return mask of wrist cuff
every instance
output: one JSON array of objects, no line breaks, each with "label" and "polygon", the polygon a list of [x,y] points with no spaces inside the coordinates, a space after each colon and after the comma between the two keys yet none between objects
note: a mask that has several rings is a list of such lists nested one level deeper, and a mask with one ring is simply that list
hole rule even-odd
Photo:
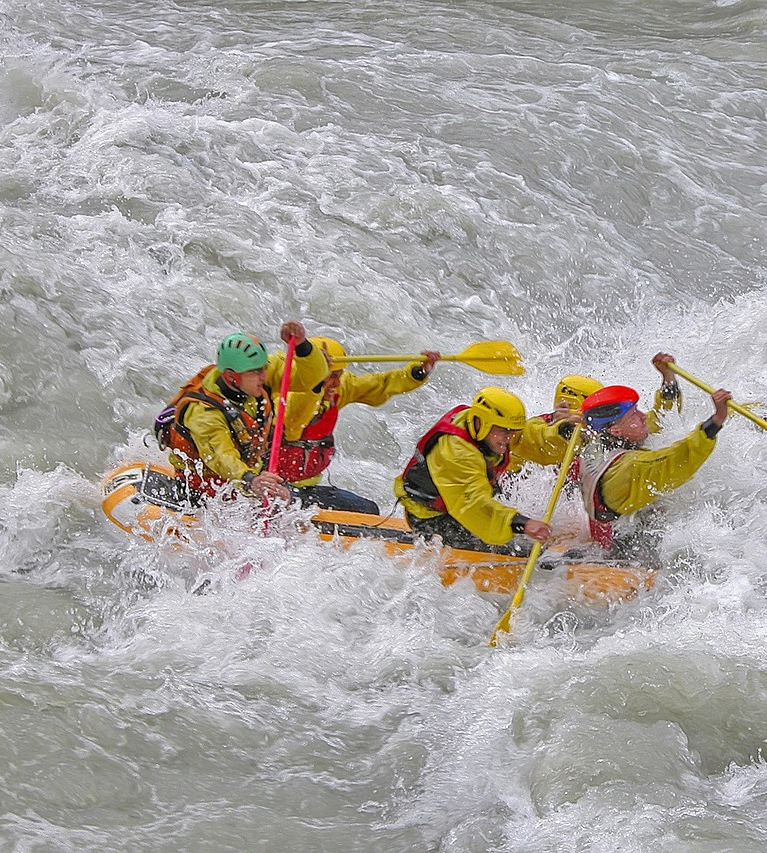
[{"label": "wrist cuff", "polygon": [[411,375],[414,379],[418,381],[422,381],[427,378],[428,375],[422,365],[415,365],[411,371]]},{"label": "wrist cuff", "polygon": [[308,356],[311,352],[313,347],[312,343],[307,339],[303,341],[295,347],[295,353],[297,357],[304,357]]},{"label": "wrist cuff", "polygon": [[511,524],[511,529],[514,534],[524,534],[525,523],[530,519],[518,512],[513,518]]},{"label": "wrist cuff", "polygon": [[700,427],[709,439],[714,439],[721,429],[722,427],[716,424],[711,417],[702,423]]},{"label": "wrist cuff", "polygon": [[672,401],[677,399],[680,395],[680,391],[679,386],[675,379],[668,383],[664,382],[661,386],[660,392],[662,400],[668,400]]}]

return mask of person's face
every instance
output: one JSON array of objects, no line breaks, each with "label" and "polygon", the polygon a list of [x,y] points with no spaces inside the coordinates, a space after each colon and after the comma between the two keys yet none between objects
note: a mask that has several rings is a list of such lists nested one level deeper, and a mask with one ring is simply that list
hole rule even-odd
[{"label": "person's face", "polygon": [[338,389],[340,385],[342,370],[337,370],[331,372],[326,378],[323,385],[324,391],[324,399],[332,402],[337,396]]},{"label": "person's face", "polygon": [[640,443],[646,439],[648,435],[646,419],[646,415],[634,405],[626,414],[612,425],[608,431],[613,435],[623,438],[633,443]]},{"label": "person's face", "polygon": [[240,390],[248,396],[256,397],[262,393],[266,376],[266,371],[264,367],[259,369],[246,371],[239,373],[231,372],[231,379],[226,380],[236,388]]},{"label": "person's face", "polygon": [[512,440],[520,431],[505,429],[499,426],[493,425],[490,430],[484,441],[490,450],[498,455],[502,455],[507,451]]}]

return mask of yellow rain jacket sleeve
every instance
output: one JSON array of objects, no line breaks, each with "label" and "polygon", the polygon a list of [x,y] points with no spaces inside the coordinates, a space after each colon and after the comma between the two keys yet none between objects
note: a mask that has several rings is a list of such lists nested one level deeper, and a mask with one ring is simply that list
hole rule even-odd
[{"label": "yellow rain jacket sleeve", "polygon": [[662,393],[662,389],[656,389],[653,408],[647,414],[647,426],[649,434],[656,434],[661,432],[663,428],[662,420],[664,415],[676,408],[677,412],[682,412],[682,394],[680,388],[675,398],[665,398]]},{"label": "yellow rain jacket sleeve", "polygon": [[[518,510],[500,503],[496,498],[487,474],[486,458],[477,447],[457,436],[442,435],[427,456],[427,467],[434,483],[444,501],[449,515],[485,542],[492,545],[504,544],[514,536],[511,525]],[[540,418],[528,420],[516,444],[513,448],[509,470],[513,473],[519,470],[527,460],[542,464],[553,464],[561,460],[564,454],[559,449],[559,443],[568,444],[558,433],[556,425],[547,425]],[[407,512],[419,518],[429,518],[440,514],[407,496],[401,475],[395,481],[394,490]],[[463,411],[454,422],[464,427],[469,413]],[[491,464],[500,464],[501,456],[489,456]]]},{"label": "yellow rain jacket sleeve", "polygon": [[[226,419],[222,412],[199,403],[190,403],[184,418],[184,424],[190,432],[201,458],[206,466],[221,478],[228,480],[240,480],[249,471],[258,474],[263,468],[263,458],[257,466],[249,467],[242,459],[234,442]],[[328,371],[327,362],[321,350],[313,347],[305,357],[295,356],[291,373],[291,386],[304,390],[314,387],[323,381]],[[275,412],[279,399],[279,388],[285,368],[285,353],[279,352],[270,356],[266,368],[266,384],[270,386]],[[203,386],[212,393],[221,394],[216,382],[221,375],[220,370],[213,368],[203,381]],[[256,398],[248,398],[244,406],[245,411],[254,418],[257,414]],[[170,458],[175,467],[179,467],[178,462]]]},{"label": "yellow rain jacket sleeve", "polygon": [[421,363],[410,363],[404,367],[384,372],[358,375],[345,370],[341,375],[341,384],[339,389],[338,408],[354,403],[360,403],[375,407],[382,405],[394,396],[412,391],[426,384],[428,376],[421,379],[415,379],[412,375],[412,369]]},{"label": "yellow rain jacket sleeve", "polygon": [[560,423],[548,424],[538,416],[527,420],[521,432],[510,444],[510,461],[508,469],[509,473],[517,473],[527,461],[542,465],[551,465],[560,463],[563,459],[569,442],[559,432]]},{"label": "yellow rain jacket sleeve", "polygon": [[[310,352],[305,356],[299,356],[297,347],[291,370],[290,391],[310,392],[325,380],[328,374],[329,370],[324,354],[319,348],[312,346]],[[274,406],[276,412],[279,396],[280,386],[284,372],[286,354],[280,350],[269,357],[266,368],[266,383],[271,389]]]},{"label": "yellow rain jacket sleeve", "polygon": [[601,479],[602,496],[607,507],[621,514],[632,513],[648,505],[661,494],[674,490],[691,478],[710,455],[716,444],[716,438],[710,439],[699,426],[684,438],[665,448],[653,451],[641,449],[628,451],[609,467]]},{"label": "yellow rain jacket sleeve", "polygon": [[[336,404],[339,409],[353,403],[360,403],[375,407],[382,405],[394,396],[408,392],[424,385],[429,377],[420,380],[413,378],[412,373],[413,363],[401,368],[379,373],[357,375],[345,370],[341,373]],[[313,392],[289,393],[285,419],[285,438],[289,441],[295,441],[301,438],[304,429],[321,410],[323,406],[323,390],[319,389]]]}]

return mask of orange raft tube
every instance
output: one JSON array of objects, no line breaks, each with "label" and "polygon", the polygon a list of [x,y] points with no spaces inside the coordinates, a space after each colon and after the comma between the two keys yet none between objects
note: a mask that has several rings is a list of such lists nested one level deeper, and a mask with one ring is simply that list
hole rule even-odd
[{"label": "orange raft tube", "polygon": [[[320,509],[311,519],[320,539],[348,547],[360,540],[381,541],[391,556],[404,555],[416,547],[427,547],[430,554],[437,556],[438,571],[443,584],[450,585],[463,578],[469,578],[481,593],[513,594],[526,565],[526,556],[510,556],[486,552],[427,546],[415,535],[404,519]],[[102,508],[109,520],[126,532],[152,542],[163,536],[178,537],[180,545],[185,541],[205,542],[199,519],[192,511],[184,511],[172,468],[167,466],[133,461],[108,473],[102,483]],[[539,562],[541,568],[556,569],[558,576],[566,578],[568,597],[577,601],[609,603],[628,600],[653,585],[653,571],[637,565],[623,562],[583,562],[569,556],[567,547],[547,548]]]}]

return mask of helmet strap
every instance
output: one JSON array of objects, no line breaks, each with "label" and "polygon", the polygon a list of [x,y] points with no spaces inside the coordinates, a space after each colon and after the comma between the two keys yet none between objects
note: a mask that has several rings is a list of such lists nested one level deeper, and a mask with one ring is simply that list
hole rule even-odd
[{"label": "helmet strap", "polygon": [[609,429],[599,434],[602,444],[609,449],[627,449],[625,450],[637,449],[641,447],[641,443],[632,442],[623,437],[610,432]]},{"label": "helmet strap", "polygon": [[244,402],[247,396],[238,386],[226,378],[225,373],[230,372],[237,378],[237,373],[228,367],[216,381],[216,383],[221,391],[223,396],[238,404]]},{"label": "helmet strap", "polygon": [[481,442],[483,441],[487,434],[486,432],[480,439],[480,435],[484,426],[479,416],[475,415],[471,415],[467,423],[467,428],[470,434],[476,441]]}]

